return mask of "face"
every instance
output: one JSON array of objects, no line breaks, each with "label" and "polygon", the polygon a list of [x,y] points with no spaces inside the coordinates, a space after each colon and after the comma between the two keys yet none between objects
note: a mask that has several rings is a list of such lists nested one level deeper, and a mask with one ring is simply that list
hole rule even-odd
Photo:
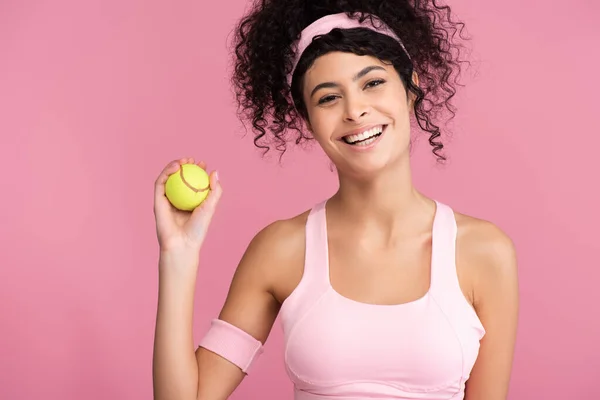
[{"label": "face", "polygon": [[393,66],[385,64],[375,57],[338,52],[332,52],[318,58],[305,74],[304,80],[303,93],[308,115],[308,126],[313,135],[340,172],[355,175],[370,175],[407,156],[410,140],[410,125],[409,112],[410,106],[403,83]]}]

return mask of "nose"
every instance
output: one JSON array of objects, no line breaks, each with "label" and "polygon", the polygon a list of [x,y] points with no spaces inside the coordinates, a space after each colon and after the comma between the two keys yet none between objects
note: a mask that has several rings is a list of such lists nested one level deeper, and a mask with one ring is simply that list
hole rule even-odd
[{"label": "nose", "polygon": [[367,103],[359,96],[348,96],[345,103],[344,118],[345,122],[357,122],[359,121],[369,114],[369,107]]}]

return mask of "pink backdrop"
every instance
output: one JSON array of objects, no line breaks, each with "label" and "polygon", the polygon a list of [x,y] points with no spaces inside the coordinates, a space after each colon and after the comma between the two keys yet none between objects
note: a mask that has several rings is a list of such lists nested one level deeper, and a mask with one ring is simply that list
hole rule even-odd
[{"label": "pink backdrop", "polygon": [[[245,8],[245,0],[209,1],[28,1],[4,0],[0,5],[0,142],[2,170],[2,201],[0,209],[0,399],[151,399],[151,358],[157,290],[157,251],[152,210],[153,179],[166,162],[190,154],[218,168],[226,192],[203,253],[196,305],[195,338],[199,338],[221,306],[235,267],[250,238],[270,220],[295,215],[334,191],[336,181],[320,151],[292,151],[279,167],[274,158],[263,162],[236,120],[228,81],[226,44],[232,27]],[[553,399],[600,399],[600,345],[598,236],[600,192],[597,174],[600,125],[596,108],[599,84],[597,46],[599,5],[592,1],[546,2],[454,0],[455,11],[467,21],[477,62],[458,98],[460,112],[454,125],[455,137],[448,147],[452,162],[445,168],[435,168],[425,140],[416,147],[414,159],[415,182],[422,191],[462,211],[495,222],[513,237],[519,252],[522,306],[510,400]],[[278,323],[252,376],[243,382],[233,399],[290,399],[291,388],[283,369],[281,331]]]}]

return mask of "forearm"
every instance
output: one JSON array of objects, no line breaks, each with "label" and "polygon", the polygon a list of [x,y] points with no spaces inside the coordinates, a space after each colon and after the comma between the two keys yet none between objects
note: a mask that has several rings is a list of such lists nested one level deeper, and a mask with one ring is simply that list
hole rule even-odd
[{"label": "forearm", "polygon": [[193,305],[197,271],[198,255],[192,253],[180,254],[162,254],[159,263],[159,288],[153,359],[154,400],[192,400],[196,398],[198,385],[198,368],[193,340]]}]

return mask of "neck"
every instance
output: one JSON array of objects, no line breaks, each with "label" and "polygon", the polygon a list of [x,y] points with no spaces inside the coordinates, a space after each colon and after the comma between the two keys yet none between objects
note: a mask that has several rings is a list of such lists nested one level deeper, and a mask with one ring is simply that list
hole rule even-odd
[{"label": "neck", "polygon": [[411,176],[410,163],[408,157],[399,161],[398,165],[390,166],[384,171],[379,172],[376,177],[360,179],[354,177],[339,175],[340,186],[336,194],[332,197],[331,202],[335,209],[350,222],[365,229],[378,227],[390,232],[395,231],[397,226],[406,225],[408,221],[413,221],[423,216],[423,210],[429,211],[431,207],[429,200],[414,188]]}]

